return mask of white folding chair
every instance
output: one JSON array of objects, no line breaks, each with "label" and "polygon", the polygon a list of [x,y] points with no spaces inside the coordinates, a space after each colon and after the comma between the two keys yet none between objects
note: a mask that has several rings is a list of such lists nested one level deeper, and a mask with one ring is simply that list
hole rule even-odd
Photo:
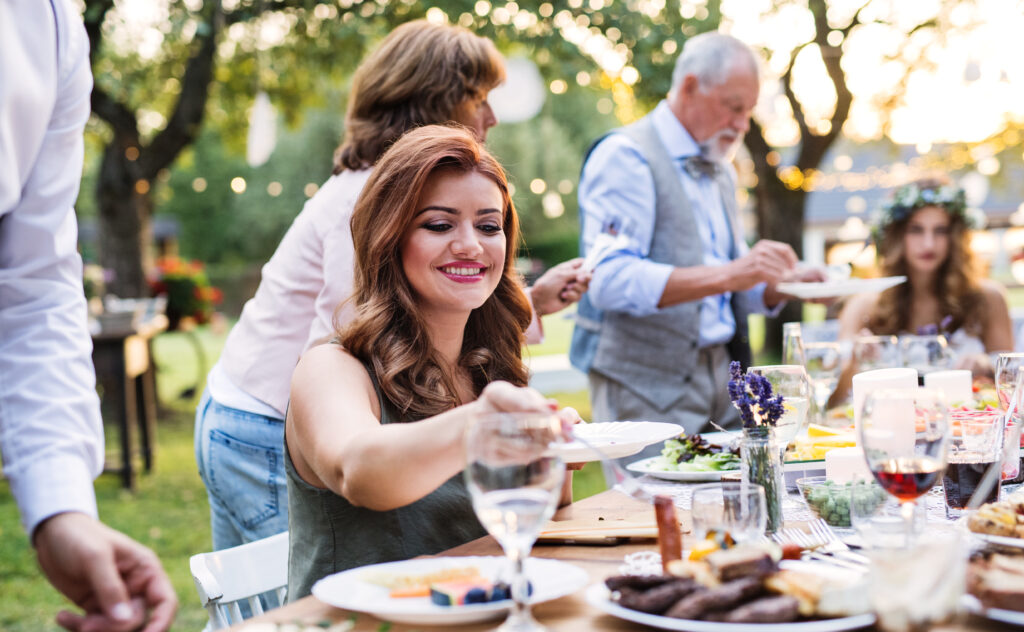
[{"label": "white folding chair", "polygon": [[271,592],[277,596],[278,604],[283,604],[286,595],[289,540],[287,531],[267,538],[228,549],[195,555],[190,558],[190,568],[201,602],[208,612],[210,620],[209,629],[215,630],[222,629],[241,622],[243,618],[239,603],[243,601],[248,604],[252,617],[264,612],[259,596],[264,593]]}]

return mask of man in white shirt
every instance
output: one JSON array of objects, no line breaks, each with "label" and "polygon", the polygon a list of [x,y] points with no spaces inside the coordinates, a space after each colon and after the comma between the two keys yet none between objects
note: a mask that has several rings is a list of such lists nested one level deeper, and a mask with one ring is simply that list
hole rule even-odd
[{"label": "man in white shirt", "polygon": [[156,556],[149,549],[98,522],[92,479],[101,472],[104,458],[103,434],[91,356],[74,209],[83,163],[83,129],[89,115],[92,83],[86,34],[77,13],[64,0],[0,1],[0,444],[6,476],[48,581],[85,611],[82,615],[65,611],[57,615],[58,624],[73,630],[133,630],[145,625],[146,632],[168,629],[177,606],[177,598]]}]

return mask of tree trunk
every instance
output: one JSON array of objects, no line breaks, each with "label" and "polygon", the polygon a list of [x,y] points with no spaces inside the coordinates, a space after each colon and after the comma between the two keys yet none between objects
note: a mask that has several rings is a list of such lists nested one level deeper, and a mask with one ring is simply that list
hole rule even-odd
[{"label": "tree trunk", "polygon": [[[756,211],[760,238],[783,242],[792,246],[799,258],[803,258],[804,211],[806,202],[806,192],[801,189],[794,190],[787,188],[772,171],[758,173],[759,186],[755,189]],[[764,353],[777,358],[781,352],[782,340],[782,323],[802,320],[802,303],[798,301],[790,301],[778,316],[766,320]]]},{"label": "tree trunk", "polygon": [[[136,163],[126,158],[125,148],[130,145],[114,139],[105,147],[96,190],[99,213],[99,253],[103,267],[113,271],[113,279],[108,285],[108,291],[120,297],[133,298],[148,296],[149,290],[142,263],[151,259],[147,253],[151,240],[151,214],[153,205],[149,190],[149,182],[138,177]],[[137,188],[136,182],[145,183]]]}]

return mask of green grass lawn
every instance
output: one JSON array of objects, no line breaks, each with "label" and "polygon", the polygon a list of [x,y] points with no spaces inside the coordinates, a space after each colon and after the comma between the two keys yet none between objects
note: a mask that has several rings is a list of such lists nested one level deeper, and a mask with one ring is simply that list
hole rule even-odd
[{"label": "green grass lawn", "polygon": [[[177,592],[180,604],[174,630],[197,631],[206,623],[206,612],[200,606],[188,567],[189,556],[210,549],[209,512],[205,489],[196,471],[192,439],[195,394],[182,400],[180,393],[197,387],[196,379],[205,379],[205,371],[215,362],[223,344],[224,334],[216,335],[202,327],[195,335],[203,349],[206,364],[200,364],[191,336],[179,333],[165,334],[156,339],[154,353],[158,366],[158,384],[161,403],[155,472],[138,476],[138,489],[133,493],[121,490],[116,474],[102,474],[96,483],[100,516],[104,522],[152,548],[161,559]],[[56,611],[69,605],[45,580],[39,572],[6,481],[0,482],[0,630],[15,632],[61,629],[52,621]],[[589,465],[574,476],[574,496],[580,499],[606,489],[599,465]],[[576,407],[586,419],[589,415],[589,403],[585,392],[554,395],[562,404]],[[558,338],[568,333],[571,323],[565,321],[548,328],[546,345],[567,347],[568,341],[559,343]],[[116,445],[116,433],[107,428],[107,446]]]}]

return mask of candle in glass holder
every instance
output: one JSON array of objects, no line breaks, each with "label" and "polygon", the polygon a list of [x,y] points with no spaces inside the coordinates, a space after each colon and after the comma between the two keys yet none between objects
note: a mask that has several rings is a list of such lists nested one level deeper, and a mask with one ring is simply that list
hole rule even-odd
[{"label": "candle in glass holder", "polygon": [[852,390],[853,394],[855,426],[859,434],[860,421],[864,400],[867,394],[882,389],[895,389],[916,388],[918,384],[918,375],[916,369],[908,368],[886,368],[867,371],[855,374],[852,379]]},{"label": "candle in glass holder", "polygon": [[945,370],[924,374],[924,387],[942,392],[951,405],[958,405],[966,403],[973,399],[972,374],[970,370]]},{"label": "candle in glass holder", "polygon": [[856,478],[870,479],[872,476],[867,464],[863,450],[859,447],[832,448],[825,455],[825,464],[826,478],[836,483],[848,483]]}]

